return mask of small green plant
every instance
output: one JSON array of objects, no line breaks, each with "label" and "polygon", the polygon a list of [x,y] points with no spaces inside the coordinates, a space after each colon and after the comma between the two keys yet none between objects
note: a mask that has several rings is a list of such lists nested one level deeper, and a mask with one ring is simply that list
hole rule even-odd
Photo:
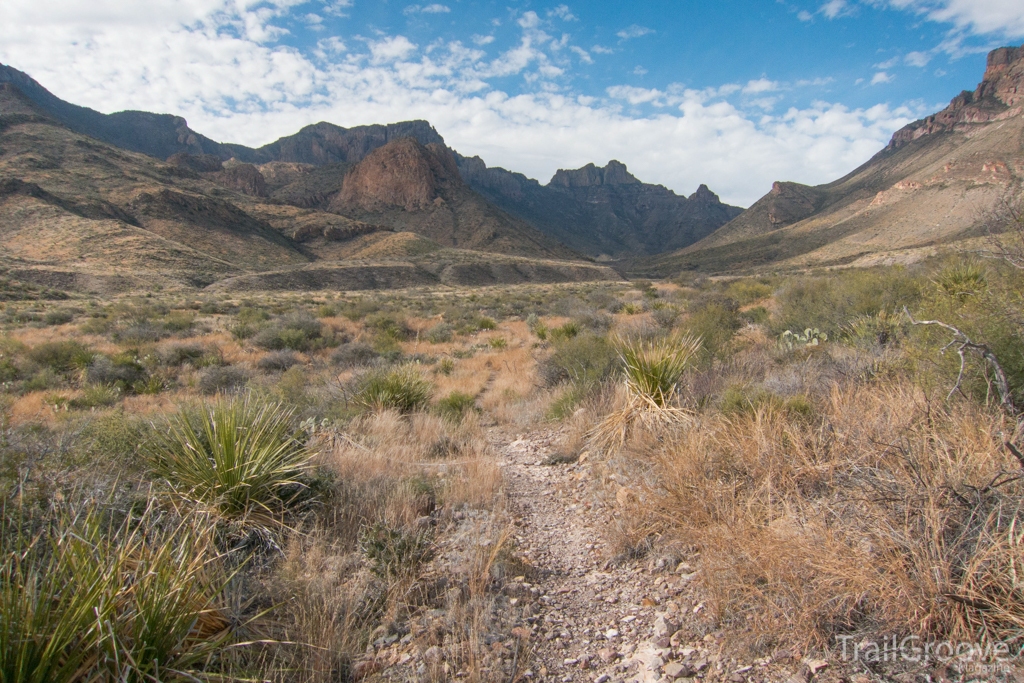
[{"label": "small green plant", "polygon": [[629,315],[635,315],[640,314],[644,312],[644,306],[641,304],[633,302],[627,302],[621,307],[620,312]]},{"label": "small green plant", "polygon": [[787,330],[783,332],[779,339],[779,347],[788,350],[809,346],[813,347],[828,341],[828,335],[815,328],[806,328],[802,334],[798,332],[794,332]]},{"label": "small green plant", "polygon": [[372,571],[379,577],[387,581],[414,574],[421,565],[430,558],[433,549],[429,532],[408,529],[381,521],[362,528],[359,535],[359,547],[369,563]]},{"label": "small green plant", "polygon": [[221,399],[210,405],[185,408],[171,418],[149,448],[149,460],[152,468],[174,495],[184,500],[196,501],[226,517],[237,518],[271,514],[281,507],[286,491],[300,485],[299,476],[309,468],[310,453],[296,438],[292,424],[293,412],[278,403],[262,402],[247,394],[244,398]]},{"label": "small green plant", "polygon": [[72,312],[66,309],[55,309],[47,312],[44,317],[44,322],[48,325],[54,326],[66,324],[72,322],[74,318],[74,316]]},{"label": "small green plant", "polygon": [[935,281],[939,289],[949,297],[962,301],[968,298],[983,293],[988,284],[985,269],[978,263],[971,261],[961,261],[941,271]]},{"label": "small green plant", "polygon": [[461,420],[466,413],[476,410],[475,397],[471,394],[459,391],[453,391],[447,396],[439,400],[436,405],[437,411],[443,416],[455,420]]},{"label": "small green plant", "polygon": [[476,328],[481,331],[488,330],[493,330],[497,328],[497,324],[492,318],[486,317],[480,317],[476,322]]},{"label": "small green plant", "polygon": [[445,376],[450,376],[455,368],[455,363],[453,359],[449,357],[443,357],[437,364],[435,371],[436,372]]},{"label": "small green plant", "polygon": [[439,323],[429,328],[426,332],[425,338],[429,343],[436,344],[447,343],[452,341],[454,334],[454,329],[449,323]]},{"label": "small green plant", "polygon": [[507,348],[507,340],[503,337],[496,337],[489,340],[489,344],[492,349],[499,350]]},{"label": "small green plant", "polygon": [[59,374],[84,369],[90,364],[93,358],[93,351],[81,343],[73,341],[56,341],[54,342],[46,342],[31,349],[28,353],[29,358],[36,363]]},{"label": "small green plant", "polygon": [[562,325],[551,330],[549,335],[552,341],[556,342],[576,338],[583,330],[582,325],[575,321],[568,321]]},{"label": "small green plant", "polygon": [[428,403],[431,393],[431,384],[422,378],[415,368],[408,366],[402,366],[391,369],[382,369],[369,372],[362,378],[356,397],[357,402],[366,407],[375,410],[393,409],[402,412],[410,412],[424,407]]}]

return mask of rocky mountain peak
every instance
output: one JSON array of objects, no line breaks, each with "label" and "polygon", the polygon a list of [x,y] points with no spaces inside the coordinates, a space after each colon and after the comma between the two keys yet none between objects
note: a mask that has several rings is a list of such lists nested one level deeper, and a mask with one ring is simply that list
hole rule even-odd
[{"label": "rocky mountain peak", "polygon": [[701,204],[716,204],[720,203],[720,199],[718,195],[709,189],[706,184],[701,184],[695,192],[687,198],[690,201],[695,201]]},{"label": "rocky mountain peak", "polygon": [[965,90],[952,99],[949,106],[936,114],[914,122],[897,131],[883,152],[890,152],[922,136],[951,131],[974,124],[980,124],[1021,115],[1024,103],[1024,46],[999,48],[990,52],[987,59],[987,67],[982,80],[974,91]]},{"label": "rocky mountain peak", "polygon": [[345,176],[340,194],[332,203],[332,209],[375,211],[393,207],[400,207],[410,212],[424,209],[444,201],[442,194],[463,185],[454,155],[448,148],[438,143],[422,144],[413,137],[396,139],[373,151]]},{"label": "rocky mountain peak", "polygon": [[626,165],[616,160],[611,160],[605,167],[601,168],[591,163],[579,169],[571,170],[559,169],[552,178],[549,184],[550,186],[571,187],[589,187],[603,185],[615,185],[640,184],[640,181],[628,172]]}]

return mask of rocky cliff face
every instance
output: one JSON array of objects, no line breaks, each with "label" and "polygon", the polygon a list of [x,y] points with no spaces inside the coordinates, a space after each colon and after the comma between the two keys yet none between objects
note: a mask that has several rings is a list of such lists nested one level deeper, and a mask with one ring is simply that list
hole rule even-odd
[{"label": "rocky cliff face", "polygon": [[604,168],[589,164],[579,169],[557,171],[547,186],[542,186],[536,181],[500,168],[489,168],[478,158],[459,158],[459,167],[466,182],[474,189],[507,211],[528,221],[542,231],[588,255],[617,257],[633,254],[651,254],[684,247],[702,238],[740,213],[742,209],[722,204],[717,196],[703,184],[688,198],[677,195],[665,187],[641,182],[619,161],[612,160]]},{"label": "rocky cliff face", "polygon": [[331,210],[343,213],[354,209],[373,212],[395,207],[400,207],[409,212],[421,210],[444,203],[442,193],[456,189],[463,185],[453,153],[441,144],[432,143],[425,146],[412,137],[399,139],[373,151],[345,175],[340,194],[331,203]]},{"label": "rocky cliff face", "polygon": [[885,151],[891,151],[923,136],[956,130],[964,125],[977,124],[1006,119],[1021,114],[1024,103],[1024,46],[999,48],[989,53],[987,60],[987,67],[982,80],[974,91],[965,90],[953,99],[947,108],[933,115],[909,124],[895,133]]}]

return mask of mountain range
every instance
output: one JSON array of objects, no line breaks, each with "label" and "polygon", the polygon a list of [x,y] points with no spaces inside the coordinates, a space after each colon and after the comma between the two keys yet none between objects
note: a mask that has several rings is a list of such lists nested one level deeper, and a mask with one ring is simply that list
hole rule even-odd
[{"label": "mountain range", "polygon": [[1024,46],[999,48],[989,53],[984,77],[974,90],[961,91],[944,110],[912,123],[894,133],[888,145],[860,167],[834,182],[814,187],[791,182],[776,182],[768,193],[740,215],[695,244],[634,265],[652,275],[670,274],[685,270],[724,272],[748,271],[769,265],[775,268],[800,268],[837,265],[866,265],[906,261],[937,253],[937,249],[1002,228],[993,221],[992,208],[1012,197],[1020,198],[1024,167]]},{"label": "mountain range", "polygon": [[780,181],[747,211],[724,204],[703,184],[689,197],[637,180],[620,161],[557,172],[547,184],[453,151],[427,121],[345,128],[321,122],[259,148],[216,142],[190,129],[182,117],[144,112],[101,113],[60,100],[23,72],[0,64],[0,270],[6,276],[67,289],[125,290],[144,285],[241,288],[380,287],[430,283],[467,284],[615,279],[622,273],[665,277],[687,270],[730,273],[760,269],[870,264],[911,260],[990,230],[988,209],[1019,187],[1024,171],[1024,48],[991,51],[981,84],[956,96],[945,110],[898,130],[884,149],[845,177],[819,187]]}]

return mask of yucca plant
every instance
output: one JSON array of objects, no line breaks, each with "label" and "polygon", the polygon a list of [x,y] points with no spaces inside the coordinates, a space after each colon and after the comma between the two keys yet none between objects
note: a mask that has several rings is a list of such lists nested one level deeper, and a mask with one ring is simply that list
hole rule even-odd
[{"label": "yucca plant", "polygon": [[622,362],[627,387],[636,398],[654,408],[667,408],[675,395],[677,385],[684,372],[695,357],[701,346],[700,340],[692,337],[670,337],[652,340],[628,340],[622,343],[618,351]]},{"label": "yucca plant", "polygon": [[609,413],[588,435],[588,444],[592,449],[605,450],[622,447],[630,433],[640,429],[660,428],[685,418],[686,412],[672,404],[678,383],[685,371],[696,357],[701,348],[701,339],[688,336],[673,336],[654,340],[633,339],[620,342],[618,351],[622,362],[624,377],[622,407]]},{"label": "yucca plant", "polygon": [[[67,508],[56,510],[49,520],[13,523],[5,516],[2,529],[3,563],[0,567],[0,681],[7,683],[82,683],[99,680],[130,682],[196,680],[195,676],[208,669],[233,632],[231,622],[218,604],[229,579],[213,546],[209,520],[194,514],[167,526],[149,505],[140,516],[115,526],[103,521],[103,511],[93,503],[78,515]],[[31,538],[22,533],[25,527],[39,528]]]},{"label": "yucca plant", "polygon": [[431,384],[426,380],[412,367],[405,366],[389,370],[377,370],[369,373],[363,377],[356,398],[359,403],[373,410],[393,409],[402,412],[409,412],[426,406],[431,396]]},{"label": "yucca plant", "polygon": [[301,485],[298,477],[309,467],[311,454],[296,438],[292,425],[293,411],[278,403],[261,401],[249,395],[239,398],[222,398],[209,405],[185,408],[169,419],[164,432],[149,447],[152,470],[163,480],[174,495],[185,500],[197,502],[227,518],[244,519],[254,516],[265,517],[280,510],[285,490]]}]

